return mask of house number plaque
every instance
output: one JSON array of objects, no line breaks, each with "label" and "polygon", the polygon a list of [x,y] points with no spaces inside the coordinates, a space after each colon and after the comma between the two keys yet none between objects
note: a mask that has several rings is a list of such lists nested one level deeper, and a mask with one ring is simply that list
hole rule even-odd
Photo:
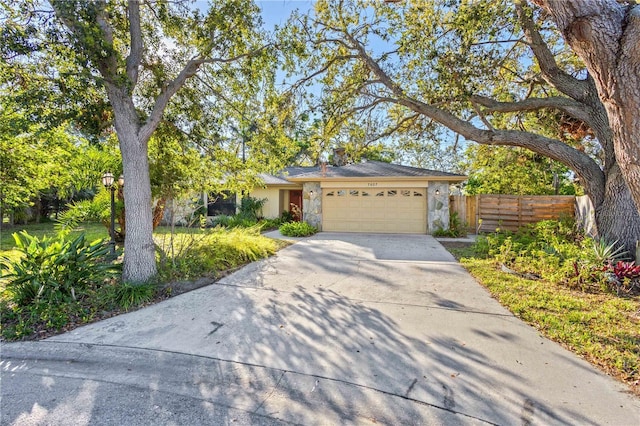
[{"label": "house number plaque", "polygon": [[378,186],[378,183],[376,182],[368,182],[367,185],[369,187],[374,187]]}]

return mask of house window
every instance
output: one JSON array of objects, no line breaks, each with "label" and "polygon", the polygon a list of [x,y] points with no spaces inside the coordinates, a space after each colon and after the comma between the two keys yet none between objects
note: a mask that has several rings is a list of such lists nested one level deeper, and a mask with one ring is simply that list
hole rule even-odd
[{"label": "house window", "polygon": [[225,215],[234,215],[236,212],[236,194],[232,192],[228,191],[224,191],[219,193],[214,193],[208,194],[207,214],[208,216]]},{"label": "house window", "polygon": [[421,197],[424,195],[421,192],[415,191],[413,193],[414,198],[415,197]]},{"label": "house window", "polygon": [[338,190],[337,192],[337,196],[345,196],[346,194],[346,190]]},{"label": "house window", "polygon": [[327,192],[326,194],[327,198],[329,196],[334,196],[334,194],[335,196],[334,191],[329,191],[331,192]]},{"label": "house window", "polygon": [[361,195],[364,196],[370,196],[370,194],[366,191],[362,191]]},{"label": "house window", "polygon": [[392,196],[396,196],[397,195],[397,191],[395,190],[388,190],[387,192],[387,196],[392,197]]},{"label": "house window", "polygon": [[376,194],[377,197],[381,197],[384,196],[384,191],[381,191],[377,193]]},{"label": "house window", "polygon": [[349,192],[351,196],[359,196],[359,191],[357,190],[350,190]]},{"label": "house window", "polygon": [[401,193],[402,196],[407,197],[411,196],[411,191],[409,190],[402,190]]}]

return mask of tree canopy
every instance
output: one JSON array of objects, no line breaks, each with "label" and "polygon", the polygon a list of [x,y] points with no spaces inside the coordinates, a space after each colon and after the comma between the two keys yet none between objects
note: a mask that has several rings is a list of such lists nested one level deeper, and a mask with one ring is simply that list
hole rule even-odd
[{"label": "tree canopy", "polygon": [[[523,1],[489,0],[455,2],[440,0],[385,2],[323,0],[316,2],[314,14],[294,16],[281,35],[291,55],[298,57],[296,72],[307,75],[294,88],[320,83],[324,86],[317,104],[332,107],[324,109],[333,122],[343,123],[373,120],[379,122],[377,137],[389,135],[409,135],[421,142],[435,134],[434,128],[445,127],[471,141],[482,144],[521,147],[563,164],[575,173],[595,206],[596,220],[601,235],[609,239],[622,241],[630,249],[640,237],[640,216],[632,198],[640,199],[640,190],[631,193],[629,175],[622,170],[627,161],[619,148],[629,136],[616,134],[609,122],[631,118],[624,111],[635,111],[633,102],[617,113],[605,106],[608,95],[594,77],[589,61],[600,48],[595,30],[589,32],[590,40],[577,47],[571,22],[590,16],[601,20],[587,25],[605,25],[602,20],[610,14],[619,35],[622,17],[628,16],[631,26],[624,31],[637,42],[635,16],[640,6],[610,0],[573,2],[543,1],[545,10]],[[624,66],[614,61],[598,65],[602,75],[608,66],[620,73]],[[629,57],[626,71],[640,84],[637,68]],[[639,152],[640,143],[635,139],[634,152],[630,146],[623,153]],[[568,22],[553,13],[572,15]]]},{"label": "tree canopy", "polygon": [[[282,100],[272,93],[273,68],[268,39],[262,31],[258,8],[251,2],[235,0],[211,3],[206,10],[189,1],[120,2],[103,0],[88,2],[83,0],[41,1],[22,0],[2,8],[3,61],[27,75],[32,69],[49,85],[41,86],[49,104],[56,98],[77,100],[79,114],[71,114],[79,128],[83,118],[89,123],[81,128],[98,136],[103,129],[115,129],[122,155],[127,227],[123,276],[126,281],[137,282],[148,281],[156,272],[152,237],[151,190],[147,145],[156,130],[162,123],[167,143],[182,142],[182,148],[191,154],[196,148],[202,157],[213,161],[210,171],[213,176],[235,176],[240,173],[227,173],[234,167],[246,174],[244,164],[233,152],[240,140],[251,153],[251,161],[262,169],[277,166],[278,160],[268,156],[287,149],[288,141],[281,125],[286,120]],[[242,106],[239,112],[233,112],[233,104]],[[228,170],[217,170],[218,164],[225,164]],[[28,92],[30,101],[39,92]],[[158,143],[163,144],[163,139],[158,134]]]}]

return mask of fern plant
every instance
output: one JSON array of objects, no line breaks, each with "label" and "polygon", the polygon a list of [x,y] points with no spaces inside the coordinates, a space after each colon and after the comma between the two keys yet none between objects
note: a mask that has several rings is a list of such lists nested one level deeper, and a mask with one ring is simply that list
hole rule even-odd
[{"label": "fern plant", "polygon": [[[109,231],[110,225],[110,215],[111,209],[110,194],[108,190],[102,189],[95,196],[92,200],[83,200],[68,205],[68,209],[60,215],[55,226],[56,231],[66,233],[76,228],[83,222],[101,222]],[[116,217],[120,217],[123,213],[124,205],[121,200],[116,200],[115,209],[116,207]]]}]

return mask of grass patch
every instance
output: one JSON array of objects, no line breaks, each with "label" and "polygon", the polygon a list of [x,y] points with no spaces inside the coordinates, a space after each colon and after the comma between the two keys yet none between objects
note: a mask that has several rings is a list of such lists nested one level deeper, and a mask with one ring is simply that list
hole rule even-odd
[{"label": "grass patch", "polygon": [[491,292],[495,298],[517,316],[540,331],[544,336],[561,344],[611,375],[628,384],[636,395],[640,395],[640,296],[634,295],[619,297],[610,292],[583,291],[578,288],[568,287],[566,283],[543,280],[531,280],[518,275],[503,272],[497,259],[477,252],[477,246],[457,244],[453,246],[443,242],[445,246],[476,279]]}]

